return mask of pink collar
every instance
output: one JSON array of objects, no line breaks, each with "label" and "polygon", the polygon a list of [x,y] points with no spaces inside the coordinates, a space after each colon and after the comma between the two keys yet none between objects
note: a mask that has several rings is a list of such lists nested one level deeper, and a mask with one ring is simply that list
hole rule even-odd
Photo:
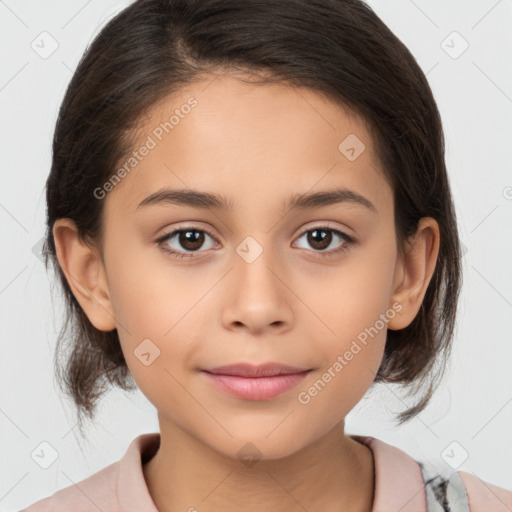
[{"label": "pink collar", "polygon": [[[353,439],[366,445],[372,450],[376,475],[374,501],[372,512],[388,512],[392,510],[400,510],[400,512],[426,512],[426,500],[424,486],[420,468],[417,462],[402,450],[370,436],[350,435]],[[140,435],[132,441],[125,454],[118,463],[117,482],[117,488],[119,504],[123,510],[143,510],[147,512],[158,512],[147,488],[142,469],[142,465],[153,456],[160,444],[160,433],[149,433]]]}]

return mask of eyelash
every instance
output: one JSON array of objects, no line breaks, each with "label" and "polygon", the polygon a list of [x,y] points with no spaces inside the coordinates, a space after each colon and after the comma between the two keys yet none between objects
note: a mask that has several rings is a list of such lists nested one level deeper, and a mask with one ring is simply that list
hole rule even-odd
[{"label": "eyelash", "polygon": [[[156,241],[164,252],[170,256],[177,258],[181,258],[194,257],[196,253],[201,251],[190,252],[190,253],[176,251],[170,248],[163,243],[164,242],[178,233],[190,231],[196,231],[208,234],[211,238],[217,242],[217,240],[209,230],[205,229],[200,229],[193,226],[183,227],[173,230],[159,238]],[[305,231],[299,235],[299,238],[308,233],[317,230],[321,230],[331,232],[337,235],[344,240],[344,243],[337,249],[329,251],[312,251],[320,254],[324,257],[329,258],[337,256],[356,243],[357,241],[354,237],[350,236],[339,230],[325,226],[316,226]]]}]

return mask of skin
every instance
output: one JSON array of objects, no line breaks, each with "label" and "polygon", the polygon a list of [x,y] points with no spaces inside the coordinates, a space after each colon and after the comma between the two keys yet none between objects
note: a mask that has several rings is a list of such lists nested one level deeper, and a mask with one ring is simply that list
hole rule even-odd
[{"label": "skin", "polygon": [[[105,198],[105,232],[102,246],[83,242],[71,220],[59,218],[54,227],[58,260],[77,299],[95,328],[107,331],[117,328],[126,360],[136,384],[157,409],[162,443],[156,454],[142,469],[151,495],[159,511],[183,510],[222,511],[371,511],[374,495],[374,464],[371,451],[344,432],[344,418],[367,392],[382,361],[387,329],[406,328],[418,313],[435,265],[439,247],[439,229],[435,220],[423,217],[403,259],[397,254],[392,190],[383,175],[370,134],[361,118],[312,89],[292,88],[286,84],[260,85],[243,82],[238,75],[226,73],[194,83],[165,99],[145,117],[135,149],[139,147],[158,125],[192,96],[199,102]],[[273,399],[256,401],[233,397],[215,389],[198,369],[240,362],[276,362],[313,370],[300,385]],[[235,207],[233,211],[194,208],[170,203],[136,209],[141,200],[163,187],[182,188],[225,194]],[[299,392],[307,391],[350,346],[360,333],[396,304],[402,308],[307,405],[298,401]],[[294,195],[339,187],[355,190],[374,204],[376,212],[351,202],[284,212],[281,205]],[[154,240],[182,226],[212,232],[194,252],[176,236],[159,243]],[[308,230],[326,227],[354,236],[358,240],[330,259],[324,255],[346,243],[330,230],[327,248],[308,238]],[[351,133],[365,143],[365,150],[351,162],[337,146]],[[264,251],[249,264],[235,250],[250,235]],[[133,352],[148,337],[161,353],[148,367]],[[251,468],[243,464],[236,453],[250,441],[262,456]],[[174,258],[161,250],[164,245],[193,257]]]}]

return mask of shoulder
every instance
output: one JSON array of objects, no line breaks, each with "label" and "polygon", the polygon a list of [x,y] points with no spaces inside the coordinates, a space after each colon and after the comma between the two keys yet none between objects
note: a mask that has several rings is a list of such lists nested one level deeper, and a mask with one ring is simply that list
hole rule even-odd
[{"label": "shoulder", "polygon": [[471,473],[463,471],[455,471],[446,476],[442,475],[432,467],[427,468],[425,463],[418,462],[424,477],[425,490],[428,508],[427,512],[444,512],[448,506],[450,510],[469,512],[512,512],[512,491],[500,487],[483,480]]},{"label": "shoulder", "polygon": [[81,481],[68,486],[43,499],[32,504],[19,512],[68,512],[72,510],[76,512],[82,512],[94,510],[128,510],[150,512],[157,512],[146,485],[142,467],[145,462],[154,455],[159,446],[160,440],[160,433],[141,434],[133,440],[122,458]]},{"label": "shoulder", "polygon": [[372,450],[375,470],[375,491],[374,510],[401,510],[401,512],[512,512],[512,491],[489,483],[468,472],[460,471],[442,474],[440,468],[426,461],[418,461],[399,448],[373,437],[352,435],[354,439],[365,444]]},{"label": "shoulder", "polygon": [[58,512],[66,510],[73,510],[77,511],[97,509],[101,509],[100,507],[109,507],[117,505],[117,502],[113,500],[116,495],[116,481],[118,466],[118,461],[106,467],[89,477],[79,482],[70,485],[56,492],[52,495],[36,502],[19,512]]}]

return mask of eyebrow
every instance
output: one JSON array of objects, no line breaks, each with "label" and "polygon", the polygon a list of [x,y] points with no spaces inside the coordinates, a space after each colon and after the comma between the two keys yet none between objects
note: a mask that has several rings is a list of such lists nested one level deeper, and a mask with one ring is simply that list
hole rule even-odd
[{"label": "eyebrow", "polygon": [[[188,189],[170,189],[164,188],[148,196],[137,206],[137,210],[150,206],[173,204],[190,207],[198,209],[210,209],[230,211],[234,210],[234,204],[226,196],[211,193]],[[361,206],[377,214],[375,206],[367,198],[356,192],[343,187],[331,190],[323,191],[312,193],[296,194],[289,199],[288,203],[283,203],[282,210],[307,209],[318,208],[346,202]]]}]

